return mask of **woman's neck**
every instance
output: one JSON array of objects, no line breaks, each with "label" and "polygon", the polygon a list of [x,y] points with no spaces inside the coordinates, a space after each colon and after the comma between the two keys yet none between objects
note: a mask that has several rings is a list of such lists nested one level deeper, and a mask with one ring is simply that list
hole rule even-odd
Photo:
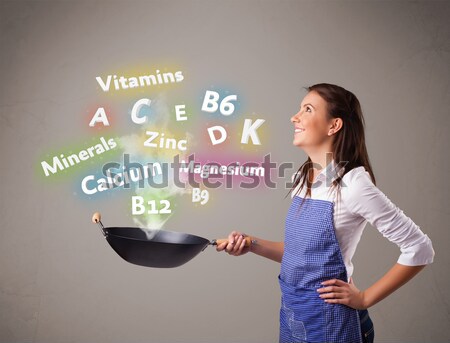
[{"label": "woman's neck", "polygon": [[313,175],[311,175],[313,179],[310,181],[314,181],[321,171],[328,166],[328,164],[332,162],[333,158],[333,153],[331,152],[322,151],[318,151],[313,153],[309,153],[308,155],[312,163],[313,168],[312,173],[313,171]]}]

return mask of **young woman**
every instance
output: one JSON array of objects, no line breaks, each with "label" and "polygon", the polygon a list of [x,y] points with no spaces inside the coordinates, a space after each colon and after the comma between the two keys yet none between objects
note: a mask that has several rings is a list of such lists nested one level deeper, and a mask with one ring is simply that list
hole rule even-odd
[{"label": "young woman", "polygon": [[[251,246],[245,246],[245,234],[233,230],[227,241],[216,248],[235,256],[251,252],[282,263],[279,279],[282,294],[280,314],[280,342],[337,343],[350,343],[373,342],[374,330],[367,309],[383,299],[407,282],[427,265],[433,262],[434,252],[431,241],[416,224],[388,199],[376,186],[365,143],[364,120],[359,101],[353,93],[336,85],[322,83],[309,87],[298,112],[290,119],[294,126],[294,143],[308,155],[308,159],[299,169],[295,177],[292,191],[292,202],[286,218],[284,242],[274,242],[253,237]],[[352,259],[364,228],[367,222],[377,228],[385,237],[399,246],[401,253],[395,265],[381,278],[365,290],[359,290],[352,281],[353,266]]]}]

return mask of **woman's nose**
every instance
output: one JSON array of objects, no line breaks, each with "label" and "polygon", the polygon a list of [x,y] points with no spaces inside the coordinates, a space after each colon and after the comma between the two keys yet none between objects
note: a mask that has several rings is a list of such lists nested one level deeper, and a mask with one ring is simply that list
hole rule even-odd
[{"label": "woman's nose", "polygon": [[299,122],[300,116],[301,116],[300,111],[291,117],[291,121],[292,123]]}]

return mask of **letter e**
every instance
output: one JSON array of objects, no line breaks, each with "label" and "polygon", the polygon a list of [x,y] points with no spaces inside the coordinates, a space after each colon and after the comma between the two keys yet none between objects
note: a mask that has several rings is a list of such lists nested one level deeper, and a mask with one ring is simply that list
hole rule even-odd
[{"label": "letter e", "polygon": [[187,116],[182,116],[186,114],[185,109],[185,105],[176,105],[175,108],[176,116],[176,120],[179,121],[184,121],[188,119]]}]

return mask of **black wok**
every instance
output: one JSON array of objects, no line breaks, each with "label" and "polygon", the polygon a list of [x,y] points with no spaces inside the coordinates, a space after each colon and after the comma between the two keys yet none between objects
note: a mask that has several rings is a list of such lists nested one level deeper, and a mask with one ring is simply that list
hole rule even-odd
[{"label": "black wok", "polygon": [[[162,230],[153,231],[134,227],[104,227],[101,221],[101,217],[99,213],[95,213],[92,218],[93,222],[99,225],[104,236],[115,252],[125,260],[131,263],[143,266],[161,268],[169,268],[181,266],[195,257],[209,245],[217,245],[229,240],[225,239],[209,240],[205,238],[185,233]],[[245,245],[248,246],[252,243],[250,237],[245,237],[246,242]]]}]

